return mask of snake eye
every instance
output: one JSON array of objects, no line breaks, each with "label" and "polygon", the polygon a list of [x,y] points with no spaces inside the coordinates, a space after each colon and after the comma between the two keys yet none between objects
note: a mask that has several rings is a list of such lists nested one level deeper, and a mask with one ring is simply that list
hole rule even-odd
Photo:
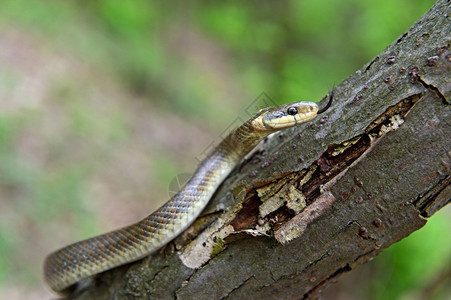
[{"label": "snake eye", "polygon": [[296,108],[294,107],[290,107],[287,109],[287,113],[290,115],[296,115],[298,112]]}]

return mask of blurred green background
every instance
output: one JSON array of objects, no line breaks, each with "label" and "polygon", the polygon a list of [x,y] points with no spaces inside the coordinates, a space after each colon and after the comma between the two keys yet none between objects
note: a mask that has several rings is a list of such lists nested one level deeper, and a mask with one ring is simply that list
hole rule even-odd
[{"label": "blurred green background", "polygon": [[[434,4],[432,0],[332,1],[191,1],[187,2],[131,0],[60,1],[56,0],[2,0],[0,4],[0,294],[2,299],[25,299],[48,298],[52,295],[42,284],[41,265],[46,254],[66,244],[128,224],[145,216],[168,199],[168,190],[178,174],[188,173],[196,167],[198,155],[255,99],[264,91],[277,103],[299,100],[319,100],[334,86],[361,67],[396,39]],[[451,242],[449,238],[450,212],[448,207],[433,217],[425,228],[387,250],[373,262],[344,277],[323,296],[332,299],[422,299],[427,291],[430,299],[444,299],[449,296]]]}]

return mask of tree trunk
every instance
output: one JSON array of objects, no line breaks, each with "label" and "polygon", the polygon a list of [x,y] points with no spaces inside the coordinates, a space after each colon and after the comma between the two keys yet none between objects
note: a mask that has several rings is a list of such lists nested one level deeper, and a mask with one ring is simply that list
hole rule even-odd
[{"label": "tree trunk", "polygon": [[280,299],[315,298],[338,275],[352,270],[375,257],[385,248],[424,226],[428,218],[450,201],[450,107],[449,103],[451,54],[449,50],[449,1],[441,0],[414,25],[382,53],[334,89],[334,103],[326,114],[307,125],[293,128],[269,137],[250,158],[243,162],[222,185],[201,217],[185,232],[161,251],[142,260],[104,273],[91,281],[88,287],[73,294],[76,299],[149,299],[200,299],[243,298]]}]

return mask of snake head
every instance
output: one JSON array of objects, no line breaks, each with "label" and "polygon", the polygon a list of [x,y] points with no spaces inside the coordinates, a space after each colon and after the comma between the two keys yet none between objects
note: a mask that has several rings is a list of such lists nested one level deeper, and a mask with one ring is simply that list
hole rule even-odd
[{"label": "snake head", "polygon": [[274,131],[290,127],[307,122],[313,119],[317,116],[319,108],[316,103],[310,102],[295,102],[260,110],[252,121],[251,120],[253,126],[256,130],[269,131]]}]

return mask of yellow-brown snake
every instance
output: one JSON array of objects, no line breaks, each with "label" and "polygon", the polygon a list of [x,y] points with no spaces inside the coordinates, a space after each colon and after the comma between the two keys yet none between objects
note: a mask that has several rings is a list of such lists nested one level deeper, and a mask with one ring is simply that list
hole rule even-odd
[{"label": "yellow-brown snake", "polygon": [[318,106],[312,102],[296,102],[260,110],[256,115],[235,130],[222,141],[206,159],[201,162],[192,177],[180,191],[161,207],[144,219],[132,225],[98,236],[72,244],[54,252],[47,257],[44,264],[44,274],[46,283],[56,292],[62,292],[79,281],[112,268],[138,260],[154,252],[172,240],[189,226],[201,213],[220,184],[243,158],[250,151],[266,136],[276,131],[303,123],[313,119],[328,108],[332,99],[331,94],[329,103],[323,110],[319,111]]}]

